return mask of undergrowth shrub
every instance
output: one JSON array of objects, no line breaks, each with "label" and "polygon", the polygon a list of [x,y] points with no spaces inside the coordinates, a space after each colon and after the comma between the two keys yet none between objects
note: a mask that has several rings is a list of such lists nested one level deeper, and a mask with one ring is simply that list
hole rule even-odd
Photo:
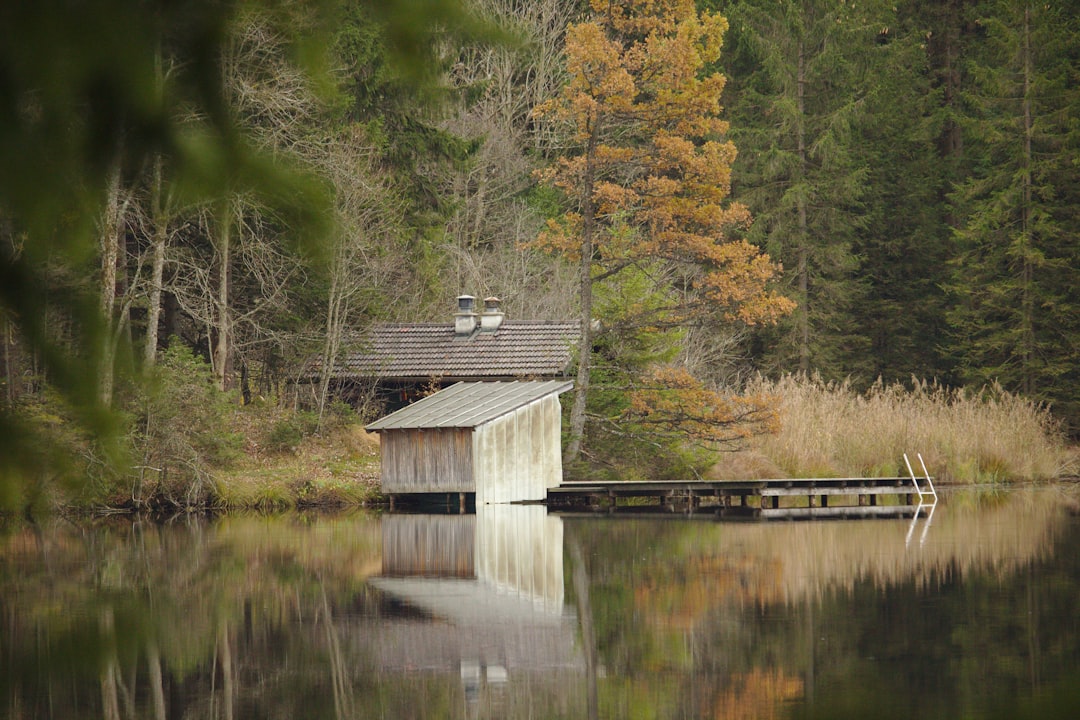
[{"label": "undergrowth shrub", "polygon": [[226,467],[240,456],[243,438],[231,430],[229,419],[237,404],[235,396],[217,391],[210,366],[180,342],[174,342],[162,355],[147,386],[134,405],[133,442],[139,463],[134,469],[132,499],[137,503],[149,498],[177,505],[190,505],[204,502],[211,497],[213,489],[210,472],[214,469]]},{"label": "undergrowth shrub", "polygon": [[303,411],[290,414],[275,421],[268,432],[265,441],[265,446],[270,452],[281,453],[295,450],[305,438],[316,433],[319,428],[319,419],[317,413]]},{"label": "undergrowth shrub", "polygon": [[118,429],[113,418],[109,418],[108,428],[102,420],[100,430],[108,430],[105,437],[97,437],[85,430],[79,422],[78,415],[58,392],[45,384],[39,393],[22,395],[16,402],[15,410],[19,413],[21,425],[5,428],[8,433],[22,433],[37,439],[37,443],[25,442],[25,452],[32,456],[18,458],[15,467],[34,468],[22,475],[0,461],[0,512],[20,511],[32,514],[50,509],[57,504],[87,504],[114,493],[125,484],[118,469],[128,465],[122,423]]},{"label": "undergrowth shrub", "polygon": [[774,381],[758,378],[748,392],[771,394],[780,399],[781,429],[777,434],[755,438],[751,448],[790,477],[865,476],[907,474],[901,456],[906,452],[918,471],[916,453],[921,453],[932,475],[948,482],[995,482],[1020,479],[1035,480],[1053,478],[1065,471],[1066,448],[1060,425],[1046,407],[992,385],[976,391],[947,388],[935,382],[913,381],[912,387],[878,382],[865,392],[857,392],[847,383],[825,382],[819,379],[790,375]]}]

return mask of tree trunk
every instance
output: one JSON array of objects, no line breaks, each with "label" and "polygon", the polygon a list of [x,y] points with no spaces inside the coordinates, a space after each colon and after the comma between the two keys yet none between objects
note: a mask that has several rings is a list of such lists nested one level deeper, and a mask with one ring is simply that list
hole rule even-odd
[{"label": "tree trunk", "polygon": [[[802,373],[808,373],[810,369],[810,323],[809,319],[810,305],[808,294],[809,290],[809,249],[808,224],[805,191],[802,187],[797,192],[797,218],[798,226],[797,271],[799,296],[798,325],[798,346],[799,368]],[[798,46],[797,69],[797,148],[799,167],[798,185],[806,184],[808,166],[805,132],[805,105],[806,63],[804,45],[800,42]]]},{"label": "tree trunk", "polygon": [[150,689],[154,708],[153,720],[166,720],[166,714],[160,654],[156,641],[151,640],[148,644],[147,651],[147,659]]},{"label": "tree trunk", "polygon": [[580,341],[578,355],[578,364],[573,403],[570,418],[570,438],[565,455],[565,462],[574,462],[580,457],[585,425],[587,396],[590,384],[592,341],[592,276],[595,224],[595,208],[593,199],[594,173],[594,160],[599,134],[599,118],[589,136],[586,152],[586,167],[583,179],[582,238],[579,281],[580,307]]},{"label": "tree trunk", "polygon": [[3,335],[4,357],[4,372],[5,396],[6,406],[10,408],[14,405],[15,397],[14,376],[12,350],[12,337],[11,322],[5,317],[2,318]]},{"label": "tree trunk", "polygon": [[245,407],[252,402],[252,397],[250,377],[249,367],[246,361],[242,359],[240,366],[241,383],[240,384],[242,403]]},{"label": "tree trunk", "polygon": [[[960,101],[961,83],[960,50],[961,42],[962,2],[951,2],[946,12],[947,25],[943,34],[944,44],[942,51],[943,67],[941,71],[943,90],[943,103],[950,113],[956,112],[956,107]],[[949,116],[945,123],[942,144],[942,154],[948,158],[957,158],[963,153],[963,138],[961,124]]]},{"label": "tree trunk", "polygon": [[212,354],[213,360],[213,368],[218,389],[223,392],[227,390],[229,385],[229,367],[231,336],[229,305],[229,283],[230,251],[233,205],[231,199],[222,203],[219,219],[217,256],[218,264],[218,284],[215,305],[217,317],[217,335]]},{"label": "tree trunk", "polygon": [[321,430],[329,394],[329,387],[340,345],[340,340],[347,314],[347,302],[344,297],[341,274],[344,270],[339,252],[335,266],[331,271],[331,284],[327,304],[326,333],[321,362],[318,401],[318,424]]},{"label": "tree trunk", "polygon": [[99,309],[102,321],[102,327],[98,377],[98,397],[102,404],[111,405],[114,386],[114,363],[113,340],[115,301],[117,278],[117,264],[119,256],[120,198],[120,156],[118,152],[107,177],[106,202],[100,236],[101,266],[101,280],[99,302]]},{"label": "tree trunk", "polygon": [[155,160],[152,193],[153,232],[152,243],[152,265],[148,306],[146,335],[144,353],[145,367],[152,367],[156,361],[158,341],[158,331],[162,307],[162,288],[166,246],[168,234],[168,217],[164,199],[163,176],[163,159],[159,154]]},{"label": "tree trunk", "polygon": [[232,720],[234,716],[235,696],[235,684],[233,660],[230,642],[230,636],[227,622],[222,621],[218,634],[218,647],[223,685],[222,694],[223,715],[226,720]]},{"label": "tree trunk", "polygon": [[1032,364],[1035,353],[1033,284],[1034,272],[1032,257],[1032,167],[1034,163],[1032,141],[1034,131],[1032,113],[1032,61],[1030,8],[1024,8],[1023,42],[1023,108],[1024,142],[1022,181],[1021,227],[1022,239],[1020,244],[1021,260],[1021,371],[1020,386],[1023,393],[1030,397],[1035,392],[1035,382]]},{"label": "tree trunk", "polygon": [[[937,63],[936,73],[941,92],[944,120],[942,130],[938,140],[938,151],[940,156],[954,167],[962,160],[964,152],[962,126],[955,118],[965,112],[959,108],[961,92],[961,62],[960,58],[964,0],[950,0],[941,11],[940,21],[942,26],[931,35],[929,43],[932,61]],[[960,227],[961,221],[943,194],[941,201],[945,208],[944,219],[950,228]]]},{"label": "tree trunk", "polygon": [[586,665],[587,715],[590,720],[594,720],[599,717],[598,683],[599,657],[594,622],[589,593],[589,579],[581,544],[575,535],[569,535],[566,544],[572,567],[572,580],[576,601]]},{"label": "tree trunk", "polygon": [[335,623],[325,590],[325,586],[320,583],[320,589],[322,595],[326,645],[330,661],[330,668],[335,714],[335,718],[349,718],[355,716],[355,704],[351,685],[349,680],[351,665],[342,649],[341,636],[340,630]]},{"label": "tree trunk", "polygon": [[[16,395],[14,362],[16,362],[14,354],[13,322],[6,311],[0,310],[0,326],[3,330],[5,399],[8,407],[13,406]],[[4,251],[15,252],[13,230],[10,220],[4,217],[0,217],[0,243],[5,245],[12,244],[11,248]]]},{"label": "tree trunk", "polygon": [[119,672],[116,647],[115,620],[113,610],[108,607],[100,612],[99,625],[102,635],[102,639],[106,646],[100,677],[100,684],[102,696],[102,713],[105,720],[120,720],[120,706],[117,685]]}]

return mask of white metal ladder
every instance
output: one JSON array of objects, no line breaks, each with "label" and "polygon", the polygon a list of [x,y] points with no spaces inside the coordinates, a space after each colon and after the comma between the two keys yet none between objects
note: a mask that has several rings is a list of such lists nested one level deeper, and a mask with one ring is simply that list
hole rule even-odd
[{"label": "white metal ladder", "polygon": [[[903,457],[914,486],[919,495],[919,504],[923,505],[936,504],[938,497],[931,478],[927,470],[920,452],[917,455],[923,474],[925,482],[925,486],[920,486],[919,479],[915,474],[913,470],[907,454],[904,452]],[[925,502],[927,497],[932,498],[932,502]]]},{"label": "white metal ladder", "polygon": [[903,457],[913,484],[919,496],[919,502],[914,514],[905,539],[905,545],[909,545],[914,531],[922,511],[927,508],[926,520],[920,538],[920,546],[924,543],[931,523],[938,498],[932,479],[928,472],[920,452],[917,456],[923,473],[924,484],[920,485],[919,479],[913,471],[912,466],[906,453],[904,453]]}]

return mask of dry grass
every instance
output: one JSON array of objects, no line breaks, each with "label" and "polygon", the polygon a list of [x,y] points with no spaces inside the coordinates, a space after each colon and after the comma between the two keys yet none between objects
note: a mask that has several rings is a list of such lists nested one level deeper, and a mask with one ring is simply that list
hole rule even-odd
[{"label": "dry grass", "polygon": [[280,509],[310,506],[360,506],[372,504],[379,498],[379,436],[366,432],[360,425],[349,424],[336,427],[319,436],[307,437],[289,452],[267,452],[250,440],[244,456],[233,468],[215,475],[215,504],[223,509]]},{"label": "dry grass", "polygon": [[863,394],[855,391],[846,383],[829,383],[804,377],[788,376],[776,381],[758,379],[748,392],[771,395],[778,399],[782,424],[779,433],[754,439],[747,449],[722,460],[716,469],[716,477],[832,477],[906,474],[902,458],[904,452],[915,462],[915,453],[921,453],[932,475],[945,482],[991,482],[1050,479],[1076,472],[1076,455],[1070,455],[1057,423],[1046,408],[996,387],[979,392],[947,389],[935,383],[916,382],[913,388],[879,383]]}]

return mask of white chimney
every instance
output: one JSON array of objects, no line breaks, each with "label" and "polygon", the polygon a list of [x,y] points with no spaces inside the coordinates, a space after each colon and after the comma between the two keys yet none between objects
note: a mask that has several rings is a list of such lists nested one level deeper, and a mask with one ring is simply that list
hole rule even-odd
[{"label": "white chimney", "polygon": [[478,323],[478,317],[475,311],[475,297],[470,295],[462,295],[457,297],[458,309],[455,315],[455,336],[469,336],[476,330]]},{"label": "white chimney", "polygon": [[481,328],[481,332],[494,332],[498,330],[502,323],[504,315],[500,308],[500,299],[496,297],[489,297],[484,299],[484,308],[480,318]]}]

